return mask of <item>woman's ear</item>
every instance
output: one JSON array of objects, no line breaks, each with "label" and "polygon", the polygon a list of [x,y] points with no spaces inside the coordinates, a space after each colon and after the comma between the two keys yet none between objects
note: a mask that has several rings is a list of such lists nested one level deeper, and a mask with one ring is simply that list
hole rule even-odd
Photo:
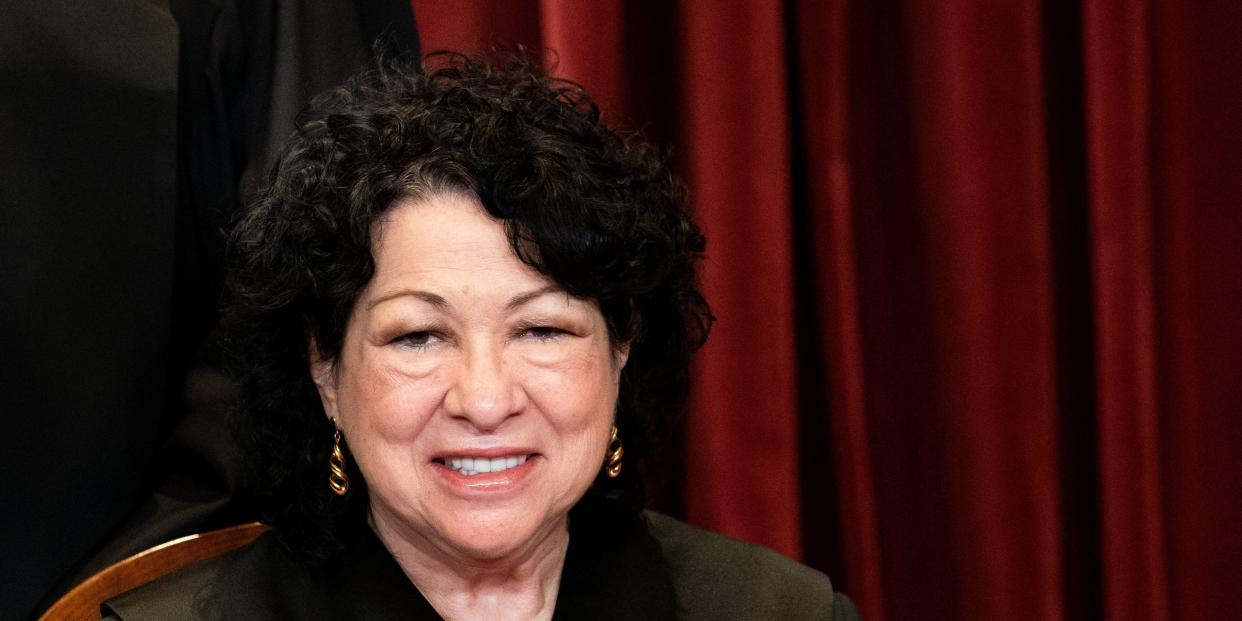
[{"label": "woman's ear", "polygon": [[334,361],[328,360],[323,356],[315,338],[311,336],[308,340],[308,347],[309,371],[318,391],[326,415],[331,419],[337,419],[337,393],[335,367]]},{"label": "woman's ear", "polygon": [[627,340],[620,342],[613,348],[614,366],[618,377],[628,361],[631,345],[635,336],[641,332],[641,315],[638,313],[636,301],[632,298],[628,302],[629,307],[628,326],[625,331],[628,335]]},{"label": "woman's ear", "polygon": [[630,351],[631,341],[626,341],[619,344],[613,348],[614,368],[617,375],[618,379],[627,362]]}]

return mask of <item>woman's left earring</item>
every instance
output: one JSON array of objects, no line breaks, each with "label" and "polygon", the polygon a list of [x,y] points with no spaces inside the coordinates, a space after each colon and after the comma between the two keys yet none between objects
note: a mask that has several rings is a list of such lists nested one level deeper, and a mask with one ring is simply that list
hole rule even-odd
[{"label": "woman's left earring", "polygon": [[605,470],[609,478],[617,478],[621,472],[622,466],[622,459],[624,452],[622,443],[619,437],[618,429],[615,424],[611,428],[607,460]]},{"label": "woman's left earring", "polygon": [[[329,459],[329,468],[330,472],[328,480],[330,489],[338,496],[344,496],[348,490],[349,484],[349,479],[345,469],[345,457],[340,445],[341,437],[340,429],[335,429],[333,447]],[[332,422],[335,428],[335,420],[332,418]]]}]

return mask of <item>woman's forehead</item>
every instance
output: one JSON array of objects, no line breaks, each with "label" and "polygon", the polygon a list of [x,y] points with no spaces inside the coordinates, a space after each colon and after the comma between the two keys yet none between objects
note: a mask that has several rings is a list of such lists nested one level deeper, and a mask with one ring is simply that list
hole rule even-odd
[{"label": "woman's forehead", "polygon": [[476,199],[459,195],[441,194],[422,199],[399,202],[388,213],[373,250],[376,266],[364,303],[371,304],[394,291],[424,291],[448,301],[458,298],[482,298],[502,300],[509,306],[515,297],[530,296],[531,292],[547,293],[562,290],[556,283],[519,259],[513,250],[502,222],[488,214]]}]

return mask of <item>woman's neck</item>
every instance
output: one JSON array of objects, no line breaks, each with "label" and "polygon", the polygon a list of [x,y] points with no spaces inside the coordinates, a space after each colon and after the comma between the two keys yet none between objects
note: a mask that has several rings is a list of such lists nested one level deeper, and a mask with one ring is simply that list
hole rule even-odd
[{"label": "woman's neck", "polygon": [[373,529],[408,577],[437,612],[448,621],[479,619],[528,619],[551,620],[554,609],[569,539],[566,519],[553,525],[525,547],[503,558],[482,560],[466,558],[437,546],[434,542],[411,529],[393,525],[389,520],[377,519],[373,515],[370,521]]}]

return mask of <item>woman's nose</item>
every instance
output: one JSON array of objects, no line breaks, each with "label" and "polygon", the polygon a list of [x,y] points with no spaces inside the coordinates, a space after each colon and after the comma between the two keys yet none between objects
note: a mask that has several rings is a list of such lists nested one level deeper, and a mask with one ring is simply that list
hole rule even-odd
[{"label": "woman's nose", "polygon": [[503,355],[501,346],[477,344],[467,348],[450,387],[445,397],[445,409],[450,416],[468,421],[476,428],[486,431],[494,430],[510,417],[520,413],[523,403],[523,393]]}]

